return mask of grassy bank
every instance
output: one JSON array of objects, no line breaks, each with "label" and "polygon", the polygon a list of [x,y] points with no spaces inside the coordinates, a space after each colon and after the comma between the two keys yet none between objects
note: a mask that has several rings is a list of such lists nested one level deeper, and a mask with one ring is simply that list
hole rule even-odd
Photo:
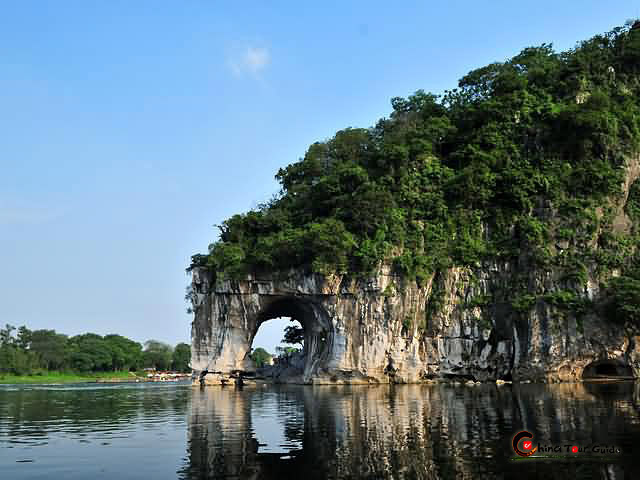
[{"label": "grassy bank", "polygon": [[41,374],[18,376],[10,374],[0,374],[0,384],[48,384],[71,383],[80,383],[104,381],[112,380],[131,381],[136,378],[128,372],[107,372],[85,373],[49,372],[44,372]]}]

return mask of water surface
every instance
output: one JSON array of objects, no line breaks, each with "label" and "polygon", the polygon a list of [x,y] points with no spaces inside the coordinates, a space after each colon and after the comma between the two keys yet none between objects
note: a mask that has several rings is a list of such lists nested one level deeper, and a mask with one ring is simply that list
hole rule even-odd
[{"label": "water surface", "polygon": [[[193,389],[190,385],[160,384],[55,386],[0,386],[0,471],[3,479],[228,479],[348,478],[385,479],[530,478],[551,479],[614,478],[640,478],[640,462],[633,457],[640,452],[640,385],[632,383],[611,384],[507,385],[433,385],[360,387],[298,386]],[[624,452],[603,458],[579,453],[564,459],[513,460],[512,436],[521,429],[533,432],[535,445],[614,445]]]}]

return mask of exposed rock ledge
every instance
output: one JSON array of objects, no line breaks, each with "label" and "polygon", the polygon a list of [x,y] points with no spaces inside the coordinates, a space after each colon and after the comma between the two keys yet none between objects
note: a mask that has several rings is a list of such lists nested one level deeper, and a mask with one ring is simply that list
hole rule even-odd
[{"label": "exposed rock ledge", "polygon": [[[515,312],[508,301],[478,306],[473,301],[497,290],[508,293],[517,264],[486,263],[474,269],[453,268],[421,287],[414,284],[405,285],[385,267],[369,280],[356,281],[344,276],[324,276],[293,271],[284,276],[249,277],[242,281],[213,282],[211,274],[204,268],[193,269],[192,298],[195,316],[192,326],[192,367],[196,374],[206,370],[205,382],[212,384],[235,371],[249,372],[256,369],[248,356],[252,341],[261,323],[275,317],[291,317],[300,321],[305,331],[304,368],[287,381],[302,383],[410,383],[433,379],[541,381],[574,381],[582,379],[584,371],[606,374],[638,377],[640,373],[640,338],[632,329],[608,322],[593,313],[578,318],[541,300],[536,301],[527,313]],[[534,270],[528,276],[531,291],[554,291],[558,280]],[[582,296],[597,298],[597,283],[590,281]]]}]

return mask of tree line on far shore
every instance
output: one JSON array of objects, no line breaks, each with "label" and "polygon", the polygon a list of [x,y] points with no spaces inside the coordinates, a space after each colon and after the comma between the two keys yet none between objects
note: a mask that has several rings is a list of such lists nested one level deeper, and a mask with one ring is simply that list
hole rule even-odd
[{"label": "tree line on far shore", "polygon": [[144,345],[120,335],[112,334],[103,336],[93,333],[69,336],[48,329],[31,330],[24,326],[17,328],[8,324],[0,330],[0,373],[19,375],[31,375],[45,372],[58,371],[87,373],[92,372],[110,372],[133,371],[145,368],[155,368],[159,370],[172,370],[182,372],[190,372],[190,345],[179,342],[175,347],[156,340],[148,340]]},{"label": "tree line on far shore", "polygon": [[[284,333],[284,337],[280,342],[291,345],[300,345],[300,348],[292,347],[284,347],[280,346],[276,347],[276,357],[287,357],[299,351],[303,347],[304,339],[304,331],[302,327],[297,325],[290,325],[285,328]],[[274,356],[263,348],[259,347],[254,349],[250,355],[251,358],[259,368],[269,364],[270,360],[274,358]]]}]

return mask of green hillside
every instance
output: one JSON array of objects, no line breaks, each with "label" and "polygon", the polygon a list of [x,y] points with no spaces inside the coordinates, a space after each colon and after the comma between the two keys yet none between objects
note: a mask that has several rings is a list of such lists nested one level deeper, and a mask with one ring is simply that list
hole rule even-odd
[{"label": "green hillside", "polygon": [[[640,275],[636,253],[640,215],[640,181],[625,188],[625,176],[640,149],[640,22],[630,23],[580,43],[571,51],[556,53],[550,45],[526,48],[507,62],[490,64],[469,73],[441,97],[420,90],[408,98],[392,98],[392,113],[368,129],[346,128],[327,141],[311,144],[303,159],[277,172],[282,191],[258,209],[229,218],[220,225],[220,237],[205,254],[194,255],[192,265],[207,266],[220,277],[236,278],[255,271],[282,271],[294,267],[322,273],[347,273],[355,277],[371,273],[382,261],[389,262],[404,279],[421,283],[451,266],[479,266],[488,260],[514,261],[528,269],[560,271],[566,280],[567,294],[548,299],[580,310],[582,302],[572,294],[593,277],[608,285],[617,315],[637,320],[640,316]],[[526,310],[532,295],[520,295],[513,306]]]}]

